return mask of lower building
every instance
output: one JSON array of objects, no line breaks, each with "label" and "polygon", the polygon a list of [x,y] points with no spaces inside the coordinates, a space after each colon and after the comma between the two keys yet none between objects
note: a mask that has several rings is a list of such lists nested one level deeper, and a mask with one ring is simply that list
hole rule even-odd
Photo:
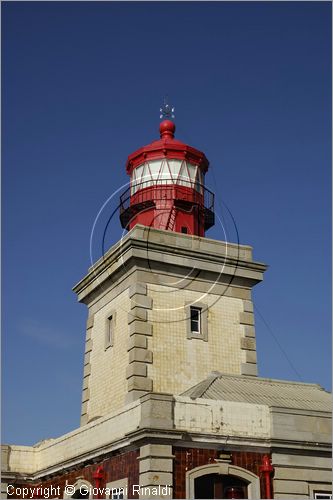
[{"label": "lower building", "polygon": [[330,397],[317,385],[212,373],[208,378],[179,396],[151,393],[125,406],[123,410],[98,419],[64,436],[39,443],[33,447],[3,446],[3,480],[4,498],[24,498],[24,492],[30,491],[26,498],[44,498],[97,498],[331,498]]},{"label": "lower building", "polygon": [[[227,261],[223,242],[147,228],[137,225],[122,241],[110,249],[106,255],[75,288],[80,300],[88,305],[88,313],[81,427],[66,435],[29,446],[4,445],[2,449],[3,498],[140,498],[331,498],[331,395],[317,385],[257,377],[254,322],[250,288],[261,279],[264,265],[253,262],[250,247],[229,244]],[[203,309],[209,304],[208,310],[201,313],[200,332],[194,332],[196,316],[187,316],[186,307],[189,302]],[[172,326],[164,321],[166,308],[173,311],[171,316],[176,322]],[[176,289],[175,277],[186,281],[186,290]],[[197,271],[195,280],[188,276],[188,266]],[[146,253],[149,238],[149,259]]]}]

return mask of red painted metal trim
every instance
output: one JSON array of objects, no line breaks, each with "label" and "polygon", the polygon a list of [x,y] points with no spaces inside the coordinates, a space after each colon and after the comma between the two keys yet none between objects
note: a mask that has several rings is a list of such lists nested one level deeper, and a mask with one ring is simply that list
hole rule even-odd
[{"label": "red painted metal trim", "polygon": [[129,156],[126,165],[126,170],[128,175],[131,175],[133,169],[141,165],[146,161],[166,158],[169,159],[175,159],[186,160],[191,163],[199,166],[204,173],[208,170],[209,162],[204,153],[176,140],[171,139],[167,141],[163,140],[156,141],[150,145],[140,148]]},{"label": "red painted metal trim", "polygon": [[155,201],[160,200],[167,200],[171,201],[180,200],[196,203],[204,207],[204,201],[203,194],[196,190],[192,188],[178,184],[161,184],[159,185],[154,185],[141,189],[139,189],[136,193],[131,195],[130,202],[131,206],[144,201],[151,200]]},{"label": "red painted metal trim", "polygon": [[102,485],[103,487],[104,474],[104,470],[102,466],[98,466],[96,470],[93,474],[94,488],[96,488],[99,490],[97,494],[94,495],[94,498],[100,499],[105,497],[101,494]]},{"label": "red painted metal trim", "polygon": [[264,478],[265,488],[265,498],[270,499],[272,499],[272,485],[271,476],[274,471],[274,467],[271,464],[271,460],[269,456],[268,455],[264,455],[262,459],[262,464],[260,467],[260,471]]}]

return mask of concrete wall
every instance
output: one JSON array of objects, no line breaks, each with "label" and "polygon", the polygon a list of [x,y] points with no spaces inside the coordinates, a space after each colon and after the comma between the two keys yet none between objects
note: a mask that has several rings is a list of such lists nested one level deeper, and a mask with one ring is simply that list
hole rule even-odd
[{"label": "concrete wall", "polygon": [[175,428],[181,430],[192,432],[201,432],[207,434],[218,434],[226,436],[248,437],[265,439],[270,437],[270,421],[269,408],[264,405],[254,405],[245,403],[218,401],[203,399],[197,399],[193,401],[188,398],[177,396],[175,401],[174,414]]},{"label": "concrete wall", "polygon": [[275,468],[273,485],[274,489],[274,498],[293,498],[297,499],[306,498],[314,498],[313,492],[316,491],[332,492],[332,461],[331,457],[318,456],[306,454],[306,451],[297,455],[293,454],[272,453],[272,463]]},{"label": "concrete wall", "polygon": [[55,439],[51,439],[34,446],[10,446],[8,464],[9,471],[19,473],[32,474],[45,469],[49,469],[53,467],[57,470],[70,462],[79,463],[86,454],[100,454],[102,450],[107,448],[107,446],[124,437],[126,433],[136,430],[139,426],[141,415],[141,411],[139,402],[129,404],[123,411],[116,414],[111,414],[106,417],[95,421],[72,432]]},{"label": "concrete wall", "polygon": [[286,408],[279,408],[275,407],[271,408],[272,430],[272,438],[292,440],[297,435],[297,439],[305,442],[322,443],[331,443],[332,433],[332,425],[331,414],[327,412],[305,410]]},{"label": "concrete wall", "polygon": [[[237,298],[225,297],[188,290],[180,290],[176,287],[148,285],[148,294],[153,300],[154,307],[149,313],[149,320],[153,325],[153,335],[148,342],[149,349],[153,352],[153,362],[148,368],[148,374],[152,378],[154,391],[178,394],[191,387],[207,377],[212,370],[233,374],[241,374],[241,365],[245,360],[245,355],[241,349],[241,339],[244,333],[238,317],[243,310],[243,301]],[[187,333],[190,318],[185,304],[191,304],[195,306],[197,302],[205,305],[208,309],[207,327],[208,331],[207,339],[193,338],[188,338]]]},{"label": "concrete wall", "polygon": [[[130,300],[128,294],[128,290],[125,290],[109,303],[102,307],[95,313],[91,335],[92,349],[91,347],[89,373],[90,373],[88,389],[89,393],[87,412],[89,420],[93,418],[106,415],[121,408],[125,403],[125,398],[127,393],[126,370],[128,363],[128,327],[127,318],[130,307]],[[106,348],[105,339],[107,327],[107,319],[112,313],[114,326],[113,333],[113,345]]]}]

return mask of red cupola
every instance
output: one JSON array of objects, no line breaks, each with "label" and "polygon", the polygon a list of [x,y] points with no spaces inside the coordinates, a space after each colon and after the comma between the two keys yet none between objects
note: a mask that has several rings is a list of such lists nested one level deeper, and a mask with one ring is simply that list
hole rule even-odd
[{"label": "red cupola", "polygon": [[175,124],[169,120],[165,120],[160,123],[160,139],[148,145],[137,150],[128,157],[126,168],[127,173],[130,177],[130,187],[120,198],[120,219],[123,228],[132,229],[137,223],[155,228],[201,236],[204,236],[206,230],[214,225],[214,194],[204,187],[204,179],[210,163],[202,152],[174,138]]}]

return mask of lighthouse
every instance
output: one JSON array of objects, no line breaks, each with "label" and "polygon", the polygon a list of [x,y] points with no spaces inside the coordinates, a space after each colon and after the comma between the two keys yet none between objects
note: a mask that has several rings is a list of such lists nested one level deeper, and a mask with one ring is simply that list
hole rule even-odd
[{"label": "lighthouse", "polygon": [[5,445],[2,450],[4,498],[21,497],[24,491],[35,493],[42,489],[48,499],[51,489],[60,498],[127,498],[137,500],[164,498],[331,498],[331,396],[317,385],[258,377],[252,290],[263,278],[266,265],[253,259],[251,246],[211,239],[205,233],[214,223],[214,195],[204,186],[209,164],[204,153],[176,139],[172,116],[162,116],[159,139],[129,155],[126,166],[131,186],[121,195],[120,220],[126,234],[102,256],[73,289],[88,311],[86,329],[80,428],[58,438],[45,440],[33,446]]},{"label": "lighthouse", "polygon": [[122,227],[131,230],[137,223],[153,228],[200,236],[204,236],[206,231],[214,225],[214,194],[205,187],[205,176],[208,170],[209,163],[204,153],[176,139],[174,122],[166,119],[159,124],[160,139],[153,142],[129,155],[126,165],[126,171],[130,178],[130,186],[122,195],[120,201],[120,218]]},{"label": "lighthouse", "polygon": [[160,138],[130,154],[126,162],[126,170],[130,180],[128,189],[120,197],[120,221],[127,234],[106,252],[74,289],[80,302],[87,304],[88,311],[81,421],[82,425],[113,411],[119,411],[124,405],[152,392],[159,394],[180,394],[206,378],[212,372],[257,377],[256,343],[251,289],[262,280],[266,265],[253,261],[251,246],[209,239],[205,233],[214,223],[214,195],[205,185],[205,177],[209,168],[208,160],[203,152],[175,138],[176,127],[169,106],[165,103],[159,128]]}]

